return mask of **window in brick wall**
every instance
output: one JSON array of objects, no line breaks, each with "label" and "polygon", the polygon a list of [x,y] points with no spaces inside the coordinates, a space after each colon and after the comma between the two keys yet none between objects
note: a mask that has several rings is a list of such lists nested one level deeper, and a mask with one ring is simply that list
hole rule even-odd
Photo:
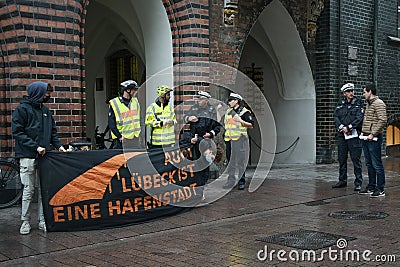
[{"label": "window in brick wall", "polygon": [[396,145],[400,144],[400,128],[396,125],[390,125],[387,127],[386,136],[386,145],[388,146],[392,145]]},{"label": "window in brick wall", "polygon": [[132,80],[138,81],[138,61],[136,56],[131,53],[127,50],[120,50],[113,54],[109,59],[109,67],[108,65],[109,73],[109,87],[107,91],[107,98],[110,99],[118,95],[118,92],[120,88],[119,84],[124,81],[130,79],[134,79]]}]

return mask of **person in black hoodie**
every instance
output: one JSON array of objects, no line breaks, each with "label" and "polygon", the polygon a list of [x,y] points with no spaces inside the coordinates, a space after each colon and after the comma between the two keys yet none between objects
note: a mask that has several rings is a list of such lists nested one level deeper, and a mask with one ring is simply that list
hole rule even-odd
[{"label": "person in black hoodie", "polygon": [[28,87],[27,91],[28,95],[23,98],[19,105],[14,111],[12,115],[12,133],[15,139],[15,156],[20,162],[20,175],[23,186],[22,207],[21,216],[22,224],[20,230],[20,234],[29,234],[31,229],[30,222],[30,212],[35,186],[38,186],[38,210],[39,230],[46,232],[46,226],[43,211],[40,186],[40,180],[37,174],[37,160],[39,156],[43,156],[46,152],[51,150],[51,145],[55,146],[59,151],[66,152],[57,136],[56,126],[52,114],[48,108],[43,103],[48,102],[50,98],[51,88],[50,84],[43,82],[33,82]]}]

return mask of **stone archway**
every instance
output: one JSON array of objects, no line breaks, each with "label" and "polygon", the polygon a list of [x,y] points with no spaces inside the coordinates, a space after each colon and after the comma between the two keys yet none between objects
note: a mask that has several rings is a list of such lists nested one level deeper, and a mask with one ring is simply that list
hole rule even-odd
[{"label": "stone archway", "polygon": [[[110,82],[113,77],[110,77],[108,58],[118,51],[126,50],[137,57],[139,63],[137,79],[141,83],[143,75],[149,77],[160,71],[173,65],[172,40],[170,25],[165,8],[161,1],[115,1],[100,0],[91,2],[88,8],[85,27],[86,90],[87,118],[87,137],[93,137],[95,126],[99,125],[100,130],[106,128],[108,107],[105,103]],[[146,84],[147,89],[140,92],[139,98],[143,110],[156,96],[156,92],[151,88],[156,88],[156,84]],[[105,89],[96,91],[95,78],[102,78]],[[172,76],[163,78],[163,83],[172,85]],[[157,80],[152,80],[157,84]]]},{"label": "stone archway", "polygon": [[[316,151],[315,145],[316,141],[315,127],[316,123],[316,104],[315,87],[311,69],[301,40],[295,24],[285,8],[279,1],[275,0],[270,3],[259,16],[257,21],[252,28],[243,50],[239,66],[241,70],[254,64],[263,70],[263,86],[264,94],[273,112],[277,129],[277,144],[276,151],[278,152],[286,149],[299,137],[298,143],[286,152],[281,154],[277,154],[274,161],[275,165],[290,164],[300,164],[315,163]],[[253,146],[254,152],[260,154],[259,148]],[[267,140],[258,140],[255,136],[255,143]]]}]

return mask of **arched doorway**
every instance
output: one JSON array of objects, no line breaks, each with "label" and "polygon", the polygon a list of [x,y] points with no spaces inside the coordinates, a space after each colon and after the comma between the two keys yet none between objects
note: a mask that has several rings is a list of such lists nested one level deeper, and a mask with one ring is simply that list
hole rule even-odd
[{"label": "arched doorway", "polygon": [[[275,0],[269,4],[261,14],[252,28],[242,53],[239,69],[245,71],[252,67],[257,69],[262,80],[262,89],[272,111],[276,123],[277,141],[276,151],[280,152],[289,147],[299,137],[299,142],[287,151],[276,155],[274,161],[274,165],[315,163],[316,153],[316,135],[315,86],[310,66],[295,24],[285,8],[279,1]],[[259,140],[257,134],[253,134],[252,155],[256,159],[260,153],[257,143],[269,141],[267,140]]]},{"label": "arched doorway", "polygon": [[[164,7],[161,1],[116,1],[99,0],[91,1],[88,8],[85,26],[85,50],[86,72],[86,86],[87,136],[93,138],[95,126],[99,126],[100,130],[104,129],[107,124],[107,115],[108,109],[107,100],[116,96],[120,80],[129,79],[135,79],[141,84],[149,77],[163,69],[172,67],[173,63],[172,42],[170,24]],[[142,111],[156,96],[155,89],[159,81],[153,79],[153,84],[146,84],[147,90],[143,89],[139,94],[139,100],[142,106]],[[170,77],[163,77],[163,84],[172,84],[172,73]]]}]

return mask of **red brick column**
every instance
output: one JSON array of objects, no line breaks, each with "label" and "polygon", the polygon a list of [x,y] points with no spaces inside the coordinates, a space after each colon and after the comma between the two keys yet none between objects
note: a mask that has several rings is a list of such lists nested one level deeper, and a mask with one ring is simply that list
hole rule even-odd
[{"label": "red brick column", "polygon": [[0,4],[0,27],[1,51],[3,61],[0,67],[2,71],[1,100],[0,110],[3,115],[1,122],[1,152],[10,153],[13,149],[11,130],[11,112],[18,104],[23,95],[26,94],[26,86],[33,81],[44,81],[52,84],[55,91],[52,99],[48,105],[53,112],[59,134],[64,144],[74,139],[83,137],[86,131],[85,126],[85,107],[83,34],[86,0],[68,0],[59,5],[57,1],[49,0],[40,1],[24,1],[17,4]]},{"label": "red brick column", "polygon": [[[208,66],[210,50],[209,47],[209,0],[163,0],[171,25],[171,29],[173,42],[173,47],[174,65],[183,64],[184,68],[176,67],[174,75],[175,85],[178,86],[174,92],[175,100],[175,105],[180,105],[177,114],[180,119],[184,112],[189,109],[192,104],[193,96],[197,90],[209,90],[208,83],[203,81],[208,81],[209,70]],[[201,62],[194,65],[185,65],[192,61]]]}]

